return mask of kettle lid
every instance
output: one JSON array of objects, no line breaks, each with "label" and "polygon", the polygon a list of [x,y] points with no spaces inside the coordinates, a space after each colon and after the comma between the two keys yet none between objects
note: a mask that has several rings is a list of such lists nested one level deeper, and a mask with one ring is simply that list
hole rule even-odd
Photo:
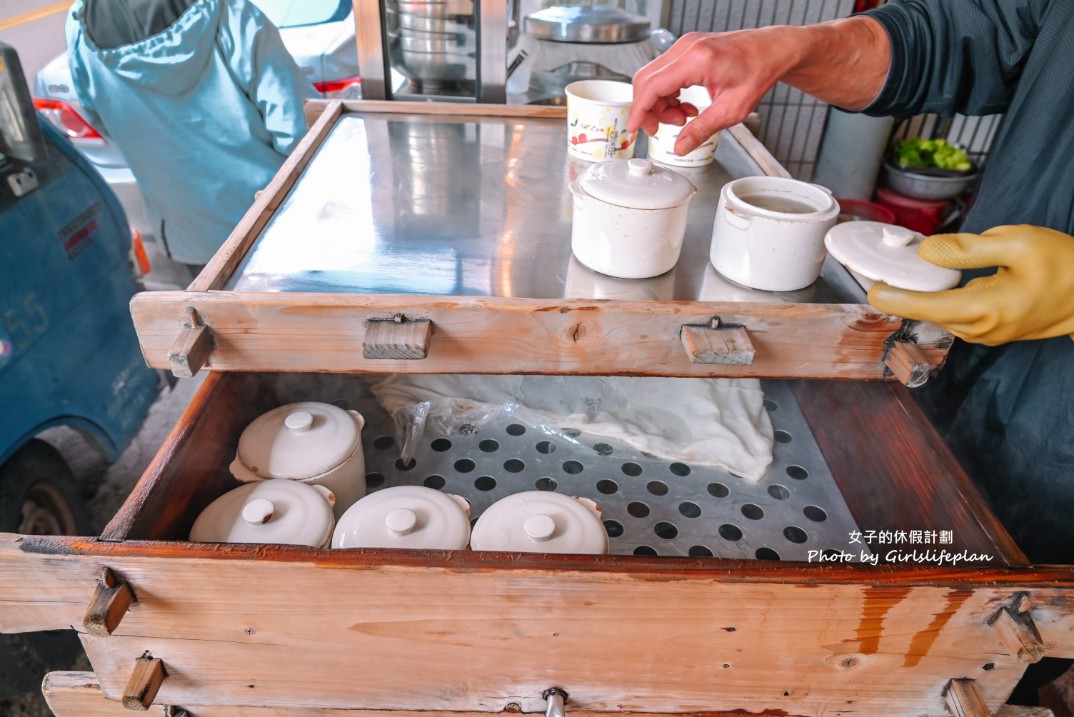
[{"label": "kettle lid", "polygon": [[645,40],[649,37],[651,26],[648,18],[628,12],[612,6],[599,5],[595,6],[553,6],[528,15],[524,21],[525,32],[539,39],[561,42],[596,44],[608,44],[634,42]]}]

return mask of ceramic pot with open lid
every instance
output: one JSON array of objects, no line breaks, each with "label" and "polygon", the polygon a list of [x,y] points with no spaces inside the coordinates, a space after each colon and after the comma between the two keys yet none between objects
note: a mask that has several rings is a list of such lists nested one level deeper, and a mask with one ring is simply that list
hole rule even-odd
[{"label": "ceramic pot with open lid", "polygon": [[610,550],[609,537],[601,519],[601,510],[595,502],[586,498],[568,496],[548,491],[528,491],[511,495],[492,504],[478,519],[471,534],[471,548],[475,550],[555,553],[568,554],[607,554]]},{"label": "ceramic pot with open lid", "polygon": [[336,497],[326,487],[283,479],[268,479],[245,484],[226,493],[215,500],[200,513],[190,532],[190,540],[194,542],[256,543],[304,545],[317,548],[328,547],[334,526],[333,506]]},{"label": "ceramic pot with open lid", "polygon": [[394,486],[371,493],[355,503],[338,521],[332,539],[332,548],[386,548],[463,550],[468,546],[470,538],[470,505],[464,498],[422,486]]},{"label": "ceramic pot with open lid", "polygon": [[580,179],[568,184],[573,196],[572,251],[581,263],[595,271],[618,278],[633,279],[654,277],[669,271],[678,261],[686,231],[690,199],[697,190],[689,180],[673,170],[656,165],[645,159],[612,159],[590,166]]},{"label": "ceramic pot with open lid", "polygon": [[826,253],[824,235],[836,222],[839,211],[839,204],[825,187],[789,178],[765,176],[750,176],[728,182],[722,189],[713,227],[710,260],[720,274],[746,287],[767,291],[798,291],[818,280]]},{"label": "ceramic pot with open lid", "polygon": [[239,439],[236,457],[229,467],[232,474],[238,481],[247,482],[283,478],[326,487],[336,496],[334,512],[337,519],[365,493],[365,468],[361,437],[364,420],[359,413],[321,402],[299,402],[278,407],[261,415],[245,429]]}]

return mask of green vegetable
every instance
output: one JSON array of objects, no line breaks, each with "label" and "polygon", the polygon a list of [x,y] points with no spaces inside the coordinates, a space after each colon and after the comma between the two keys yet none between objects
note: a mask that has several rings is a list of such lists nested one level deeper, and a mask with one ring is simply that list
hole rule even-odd
[{"label": "green vegetable", "polygon": [[900,141],[896,147],[897,162],[901,168],[926,167],[957,171],[967,171],[972,169],[972,165],[966,152],[942,138],[928,140],[918,137],[912,137]]}]

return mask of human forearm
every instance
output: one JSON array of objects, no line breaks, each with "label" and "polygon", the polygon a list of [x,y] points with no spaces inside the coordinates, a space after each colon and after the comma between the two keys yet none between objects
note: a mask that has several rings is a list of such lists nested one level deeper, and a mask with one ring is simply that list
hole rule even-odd
[{"label": "human forearm", "polygon": [[868,16],[857,16],[816,25],[786,28],[795,36],[790,45],[799,50],[799,57],[792,67],[781,77],[781,81],[828,103],[852,110],[863,109],[878,95],[886,80],[891,60],[891,51],[889,39],[881,24]]}]

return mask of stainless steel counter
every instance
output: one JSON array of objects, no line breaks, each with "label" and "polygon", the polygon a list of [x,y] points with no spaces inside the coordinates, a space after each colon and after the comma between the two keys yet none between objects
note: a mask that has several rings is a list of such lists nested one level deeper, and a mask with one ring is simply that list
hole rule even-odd
[{"label": "stainless steel counter", "polygon": [[[572,204],[567,183],[584,172],[589,164],[567,156],[564,119],[376,115],[348,114],[340,119],[225,288],[229,290],[518,297],[523,298],[582,298],[827,303],[842,300],[834,285],[845,280],[845,272],[832,266],[818,283],[798,292],[776,293],[746,289],[719,276],[707,259],[720,188],[734,178],[762,173],[754,161],[728,133],[722,135],[715,164],[699,169],[678,169],[700,189],[692,202],[682,257],[673,271],[647,280],[620,280],[593,272],[573,258],[570,247]],[[638,156],[646,151],[641,141]]]}]

